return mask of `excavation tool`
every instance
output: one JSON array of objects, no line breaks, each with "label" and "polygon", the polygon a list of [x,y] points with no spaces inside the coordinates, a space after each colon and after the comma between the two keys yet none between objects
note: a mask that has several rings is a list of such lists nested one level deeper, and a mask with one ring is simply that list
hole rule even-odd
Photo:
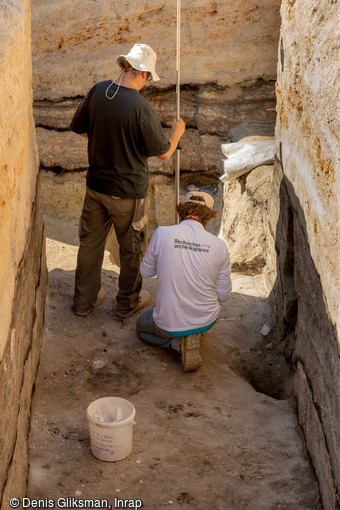
[{"label": "excavation tool", "polygon": [[[181,0],[177,0],[177,35],[176,58],[176,72],[177,76],[176,83],[176,115],[177,121],[180,117],[180,35],[181,13]],[[176,149],[175,170],[175,199],[176,207],[179,203],[180,179],[180,152],[181,148],[179,144]],[[175,224],[178,224],[179,218],[177,212],[175,214]]]}]

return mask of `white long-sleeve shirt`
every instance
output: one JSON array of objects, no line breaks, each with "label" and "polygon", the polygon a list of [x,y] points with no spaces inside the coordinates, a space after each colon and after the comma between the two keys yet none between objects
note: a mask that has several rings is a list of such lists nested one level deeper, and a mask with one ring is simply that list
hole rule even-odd
[{"label": "white long-sleeve shirt", "polygon": [[145,279],[157,275],[157,295],[153,318],[158,327],[166,331],[177,332],[190,330],[207,326],[216,320],[220,309],[219,303],[227,300],[231,293],[232,287],[230,275],[230,259],[226,243],[204,229],[203,225],[197,221],[191,220],[184,220],[178,225],[157,228],[153,235],[141,265],[141,274]]}]

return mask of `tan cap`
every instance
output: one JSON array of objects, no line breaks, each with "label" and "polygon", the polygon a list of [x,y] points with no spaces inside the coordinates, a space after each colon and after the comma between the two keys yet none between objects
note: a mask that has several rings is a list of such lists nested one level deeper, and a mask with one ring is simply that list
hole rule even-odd
[{"label": "tan cap", "polygon": [[[199,191],[192,191],[188,193],[187,193],[184,198],[184,203],[198,203],[198,204],[207,206],[210,209],[212,209],[214,204],[214,200],[211,195],[207,193]],[[204,200],[195,200],[195,197],[200,197]]]},{"label": "tan cap", "polygon": [[135,69],[141,71],[145,71],[150,72],[154,81],[158,81],[160,80],[155,70],[157,56],[153,49],[149,46],[145,44],[135,44],[127,55],[120,55],[117,60],[119,65],[122,58],[126,59],[131,65]]}]

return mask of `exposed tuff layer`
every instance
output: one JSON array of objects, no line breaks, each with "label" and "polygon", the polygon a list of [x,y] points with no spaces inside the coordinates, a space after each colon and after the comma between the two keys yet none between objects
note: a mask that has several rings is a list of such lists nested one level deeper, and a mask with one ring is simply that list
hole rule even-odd
[{"label": "exposed tuff layer", "polygon": [[1,454],[0,471],[0,508],[5,510],[9,509],[9,497],[25,495],[28,466],[28,436],[31,401],[40,354],[46,285],[45,244],[38,195],[38,166],[32,105],[29,1],[5,1],[0,4],[0,63],[1,73],[0,96],[0,155],[1,175],[0,208],[1,213],[0,232],[1,239],[0,248],[0,307],[1,311],[0,332],[0,447]]},{"label": "exposed tuff layer", "polygon": [[319,483],[323,508],[328,510],[340,507],[340,456],[339,451],[340,437],[338,424],[340,419],[339,304],[340,291],[339,278],[339,195],[340,187],[338,134],[340,130],[338,111],[339,90],[337,80],[337,41],[334,37],[334,24],[339,15],[338,0],[311,2],[284,0],[281,9],[282,19],[277,88],[278,110],[277,137],[277,156],[279,160],[275,171],[273,192],[269,207],[268,242],[270,248],[270,276],[279,344],[294,365],[293,392],[297,398],[299,419],[304,431],[307,445]]},{"label": "exposed tuff layer", "polygon": [[[152,46],[158,55],[157,71],[161,78],[159,87],[167,87],[176,82],[176,2],[167,2],[163,0],[151,0],[140,3],[125,0],[120,2],[95,2],[91,0],[81,0],[77,2],[43,0],[31,0],[34,82],[33,86],[36,99],[57,99],[82,95],[98,80],[116,77],[117,72],[116,59],[119,54],[126,54],[134,43],[146,43]],[[220,0],[214,1],[190,0],[182,3],[181,42],[181,83],[187,84],[215,83],[222,86],[230,86],[262,77],[265,81],[275,79],[276,73],[277,43],[280,23],[279,12],[280,0]]]}]

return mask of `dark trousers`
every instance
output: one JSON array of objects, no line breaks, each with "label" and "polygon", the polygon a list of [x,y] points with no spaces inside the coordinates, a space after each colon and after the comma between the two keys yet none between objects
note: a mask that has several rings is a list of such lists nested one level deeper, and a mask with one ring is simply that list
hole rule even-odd
[{"label": "dark trousers", "polygon": [[158,345],[164,347],[172,347],[173,339],[179,346],[179,339],[170,336],[164,333],[158,328],[153,319],[153,306],[145,311],[140,315],[136,324],[136,332],[140,339],[146,342],[154,345]]},{"label": "dark trousers", "polygon": [[142,279],[139,267],[146,248],[147,199],[122,199],[99,193],[87,188],[80,223],[79,236],[80,240],[75,281],[74,307],[78,312],[86,311],[94,304],[101,286],[101,273],[106,240],[111,228],[115,229],[117,239],[119,244],[120,264],[119,289],[116,299],[118,311],[126,312],[135,307],[139,301],[139,296],[142,286]]}]

